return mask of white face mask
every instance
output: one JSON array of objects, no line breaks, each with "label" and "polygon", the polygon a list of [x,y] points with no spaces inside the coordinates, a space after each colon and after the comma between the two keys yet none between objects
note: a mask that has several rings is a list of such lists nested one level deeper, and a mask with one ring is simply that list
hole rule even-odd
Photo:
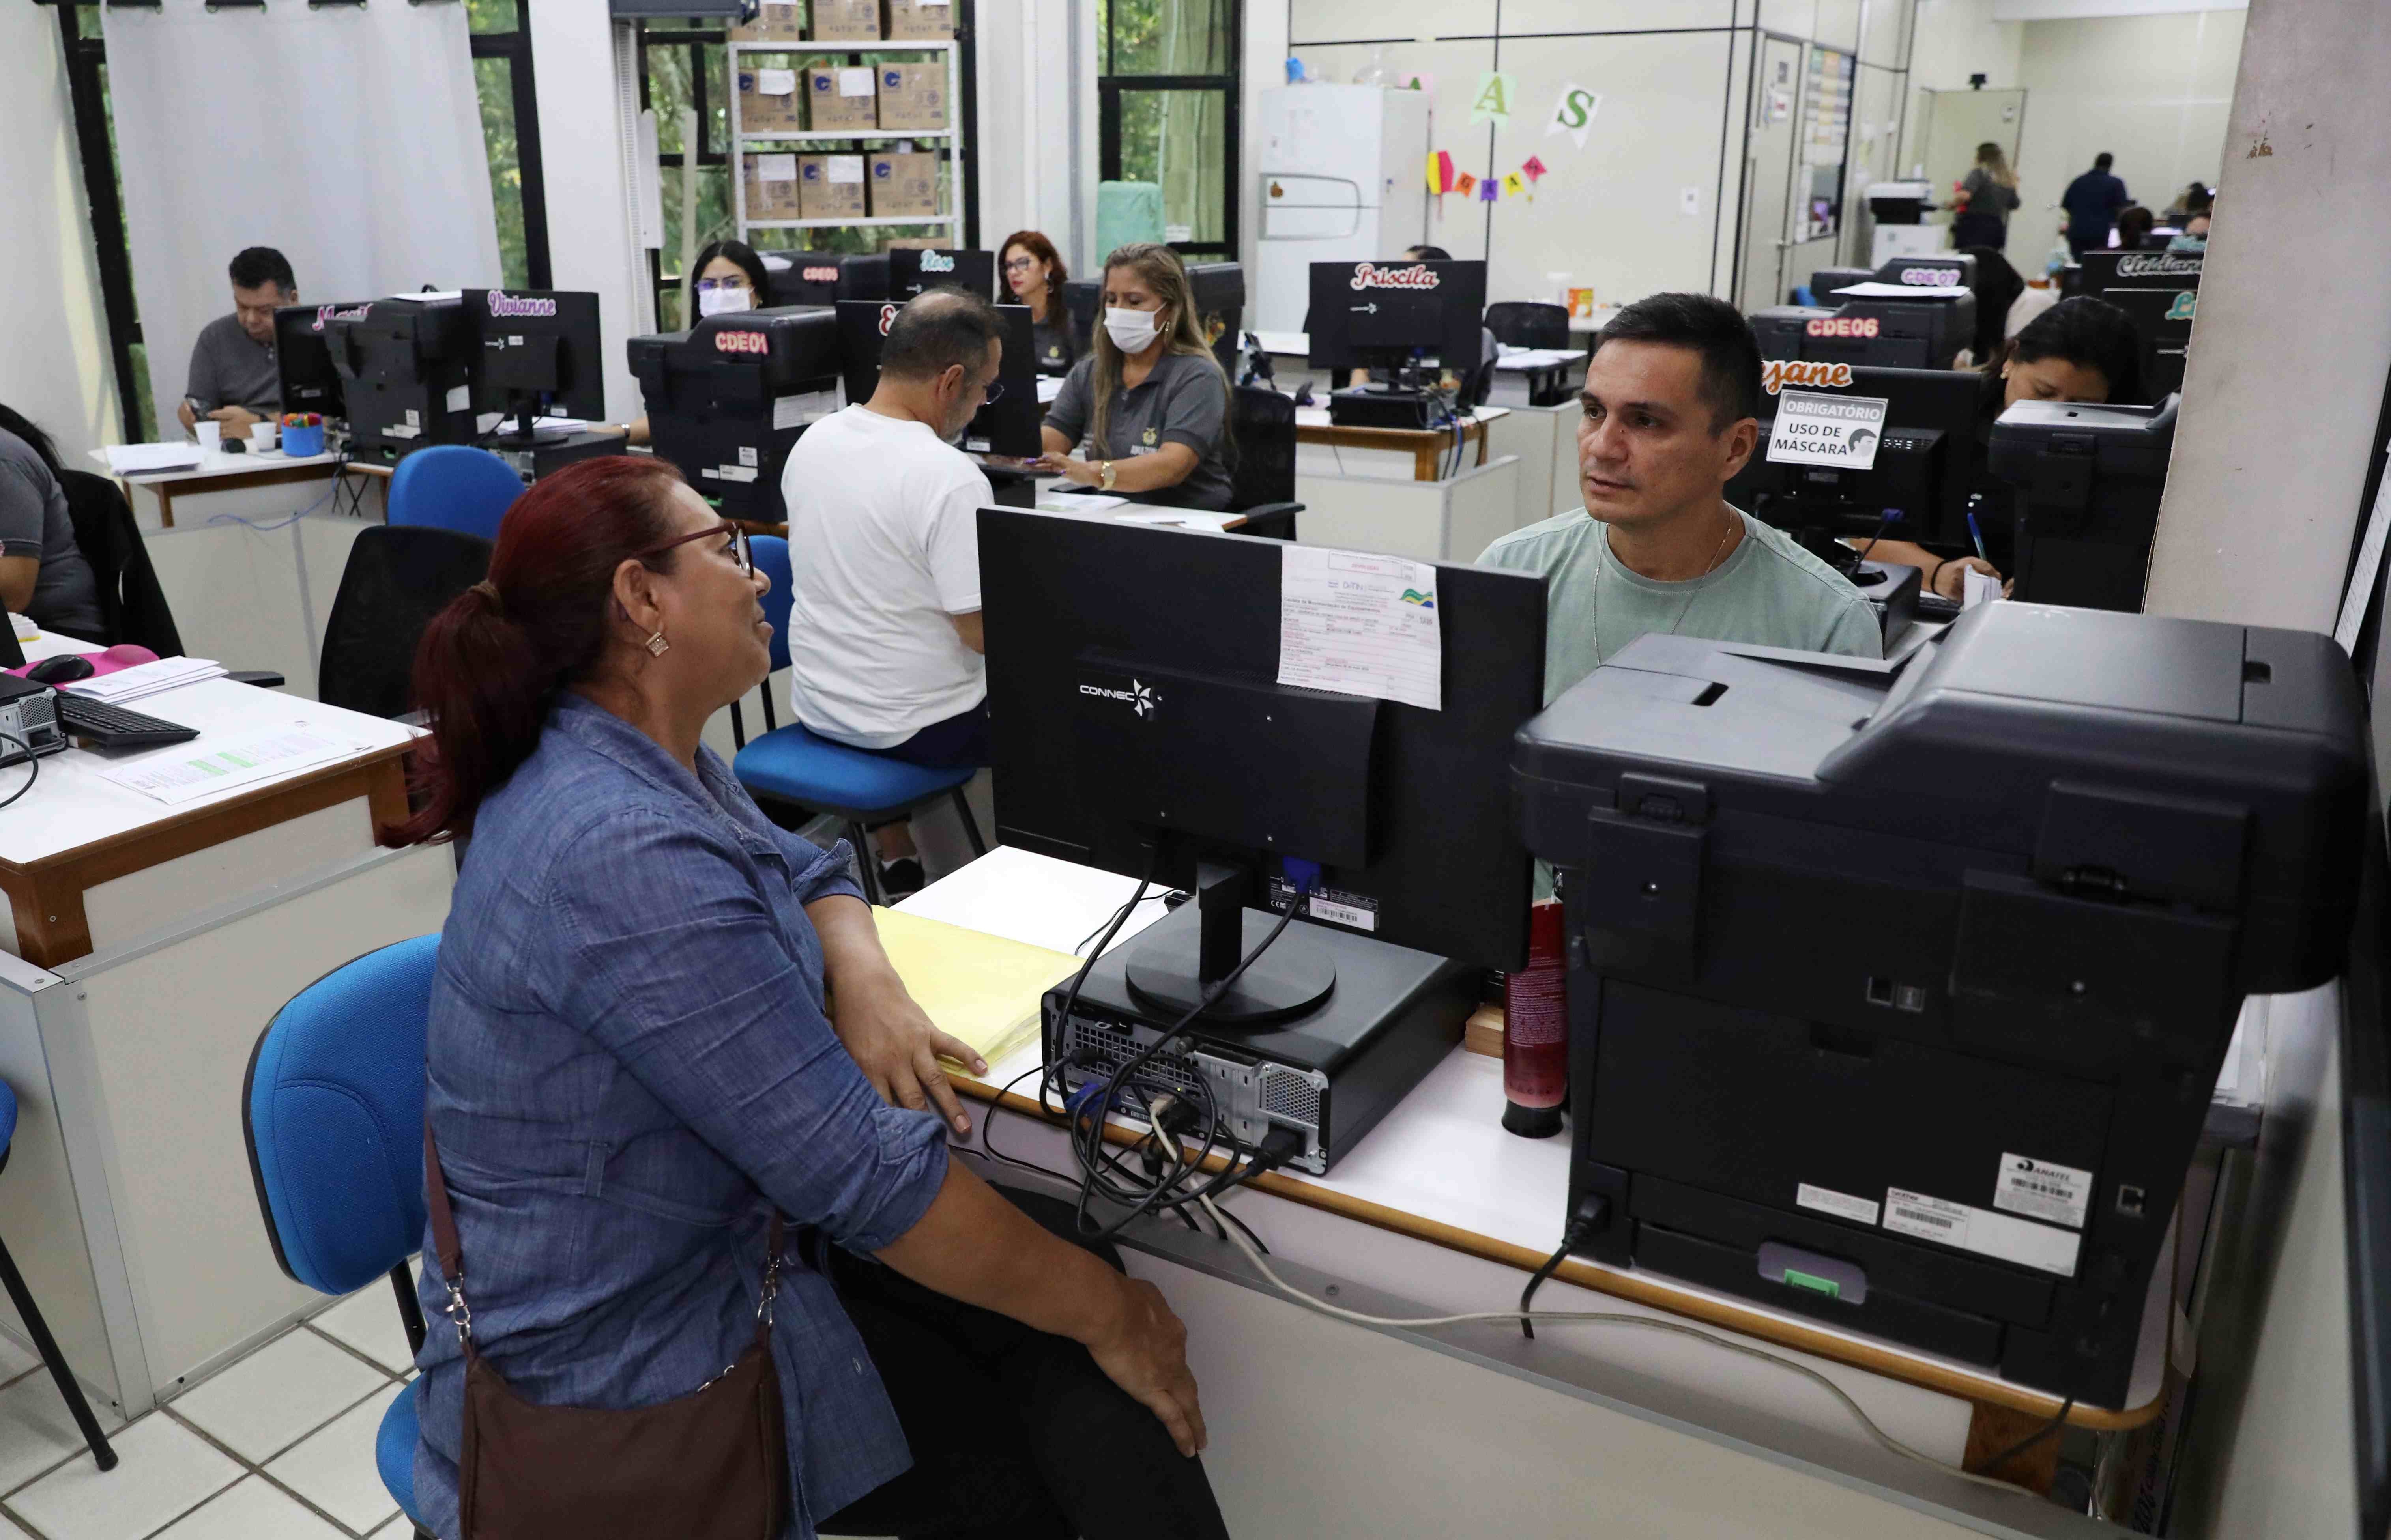
[{"label": "white face mask", "polygon": [[1160,313],[1114,307],[1106,309],[1105,325],[1106,331],[1116,344],[1125,354],[1135,356],[1153,345],[1159,332]]},{"label": "white face mask", "polygon": [[754,308],[752,292],[744,287],[698,290],[698,304],[701,316],[710,316],[721,314],[745,311]]}]

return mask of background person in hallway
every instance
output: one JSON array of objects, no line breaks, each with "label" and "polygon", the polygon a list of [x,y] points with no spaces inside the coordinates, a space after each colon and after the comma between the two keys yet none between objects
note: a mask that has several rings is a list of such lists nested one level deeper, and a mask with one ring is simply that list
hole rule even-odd
[{"label": "background person in hallway", "polygon": [[2113,173],[2113,156],[2105,150],[2097,156],[2092,169],[2074,178],[2061,199],[2067,217],[2066,237],[2072,252],[2079,259],[2087,250],[2106,250],[2114,228],[2117,214],[2133,203],[2124,182]]},{"label": "background person in hallway", "polygon": [[1957,212],[1953,225],[1953,243],[1956,248],[1981,246],[2005,250],[2009,217],[2020,205],[2017,177],[1999,144],[1988,141],[1978,145],[1975,162],[1961,184],[1959,197],[1952,206]]}]

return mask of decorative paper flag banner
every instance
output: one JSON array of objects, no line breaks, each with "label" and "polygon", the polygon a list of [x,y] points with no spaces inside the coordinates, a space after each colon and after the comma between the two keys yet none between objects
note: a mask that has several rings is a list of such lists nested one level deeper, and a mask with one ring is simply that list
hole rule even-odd
[{"label": "decorative paper flag banner", "polygon": [[1467,199],[1473,197],[1479,184],[1476,176],[1467,173],[1459,173],[1455,178],[1453,190],[1460,194]]},{"label": "decorative paper flag banner", "polygon": [[1479,198],[1481,202],[1492,203],[1498,200],[1500,185],[1494,178],[1490,177],[1479,183]]},{"label": "decorative paper flag banner", "polygon": [[1433,194],[1443,194],[1455,190],[1455,173],[1450,152],[1437,151],[1429,155],[1427,165],[1427,180],[1428,191]]},{"label": "decorative paper flag banner", "polygon": [[1515,92],[1515,81],[1509,74],[1498,71],[1485,71],[1481,76],[1478,92],[1473,103],[1470,122],[1472,125],[1491,122],[1499,126],[1506,123],[1511,112],[1510,105]]},{"label": "decorative paper flag banner", "polygon": [[1528,190],[1526,182],[1519,173],[1507,173],[1503,179],[1503,187],[1506,194],[1514,197],[1524,196]]},{"label": "decorative paper flag banner", "polygon": [[1538,180],[1547,173],[1547,169],[1538,157],[1531,156],[1522,165],[1521,172],[1532,183]]},{"label": "decorative paper flag banner", "polygon": [[1571,136],[1577,148],[1583,149],[1593,121],[1602,102],[1600,96],[1571,83],[1564,85],[1546,129],[1546,136],[1566,133]]}]

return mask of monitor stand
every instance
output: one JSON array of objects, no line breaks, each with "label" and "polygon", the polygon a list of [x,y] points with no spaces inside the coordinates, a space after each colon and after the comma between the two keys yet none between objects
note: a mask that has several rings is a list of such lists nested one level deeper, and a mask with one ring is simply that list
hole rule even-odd
[{"label": "monitor stand", "polygon": [[573,437],[575,430],[562,428],[535,428],[539,410],[538,404],[525,403],[518,405],[513,412],[514,422],[511,428],[497,433],[485,442],[488,447],[502,450],[524,450],[561,443]]},{"label": "monitor stand", "polygon": [[[1143,1004],[1157,1011],[1182,1017],[1196,1007],[1216,982],[1234,970],[1244,956],[1244,910],[1256,884],[1251,869],[1227,862],[1200,861],[1194,902],[1199,909],[1200,929],[1194,939],[1183,930],[1141,940],[1132,946],[1124,970],[1131,989]],[[1200,1017],[1211,1026],[1262,1026],[1308,1011],[1326,998],[1337,985],[1336,968],[1327,954],[1296,926],[1291,925]]]}]

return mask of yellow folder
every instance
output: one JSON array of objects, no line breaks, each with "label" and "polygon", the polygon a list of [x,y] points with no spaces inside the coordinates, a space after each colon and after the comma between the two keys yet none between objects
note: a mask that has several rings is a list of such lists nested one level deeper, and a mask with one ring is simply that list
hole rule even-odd
[{"label": "yellow folder", "polygon": [[1070,976],[1081,964],[1069,955],[880,906],[872,910],[883,946],[910,994],[939,1029],[973,1046],[993,1066],[1038,1036],[1041,996],[1048,988]]}]

